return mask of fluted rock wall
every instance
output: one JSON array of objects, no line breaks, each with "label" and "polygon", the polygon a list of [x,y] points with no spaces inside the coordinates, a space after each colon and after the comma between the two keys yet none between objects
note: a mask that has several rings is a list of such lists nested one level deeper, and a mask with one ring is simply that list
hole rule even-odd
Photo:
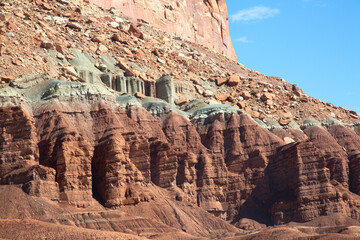
[{"label": "fluted rock wall", "polygon": [[237,60],[235,52],[231,42],[228,23],[228,16],[226,0],[188,0],[184,1],[166,0],[156,1],[142,0],[138,1],[128,0],[91,0],[89,1],[106,9],[113,7],[120,10],[126,15],[135,19],[142,19],[149,23],[153,26],[173,36],[181,37],[182,39],[201,44],[236,61]]},{"label": "fluted rock wall", "polygon": [[33,196],[43,196],[54,200],[59,199],[58,185],[55,181],[56,170],[39,165],[39,150],[37,144],[36,127],[35,127],[33,118],[20,106],[14,106],[12,107],[4,107],[0,109],[0,127],[1,131],[0,140],[0,184],[22,184],[22,187],[25,192]]},{"label": "fluted rock wall", "polygon": [[4,176],[12,170],[26,166],[30,166],[35,164],[38,156],[38,149],[37,149],[35,128],[33,119],[26,113],[22,107],[18,106],[8,107],[1,108],[0,115],[0,124],[1,128],[0,143],[0,148],[2,153],[0,156],[0,162],[2,167],[0,170],[0,175]]},{"label": "fluted rock wall", "polygon": [[[89,207],[99,203],[106,207],[132,206],[148,202],[159,201],[155,193],[149,190],[151,183],[166,189],[176,189],[176,200],[196,205],[218,217],[232,221],[239,226],[248,218],[266,224],[280,224],[292,221],[307,222],[320,216],[336,213],[359,220],[360,216],[359,179],[359,125],[347,126],[334,122],[311,125],[304,125],[303,129],[273,129],[269,131],[258,124],[249,115],[227,105],[217,105],[205,107],[192,114],[190,120],[162,102],[155,102],[144,108],[137,104],[125,104],[103,86],[48,80],[40,85],[41,91],[36,84],[22,93],[34,102],[24,100],[17,106],[0,107],[1,141],[0,183],[7,185],[20,185],[24,192],[34,196],[63,201],[81,207]],[[20,98],[19,94],[11,96],[12,100]],[[6,102],[8,97],[3,97],[2,102]],[[291,138],[294,143],[286,143]]]}]

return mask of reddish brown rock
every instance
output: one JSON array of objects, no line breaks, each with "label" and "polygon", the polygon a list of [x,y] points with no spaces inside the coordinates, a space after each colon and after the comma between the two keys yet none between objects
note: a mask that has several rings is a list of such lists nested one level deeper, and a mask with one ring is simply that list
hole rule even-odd
[{"label": "reddish brown rock", "polygon": [[101,44],[98,46],[97,53],[99,54],[103,54],[108,52],[109,50],[105,45]]},{"label": "reddish brown rock", "polygon": [[228,80],[228,84],[231,86],[235,86],[239,84],[240,82],[240,77],[236,75],[232,74],[231,74]]},{"label": "reddish brown rock", "polygon": [[[349,128],[343,125],[335,124],[336,125],[328,126],[328,130],[330,133],[341,147],[338,148],[338,152],[342,153],[346,159],[350,161],[349,166],[349,170],[347,169],[345,170],[349,171],[350,185],[350,190],[356,194],[360,194],[360,171],[359,167],[360,159],[360,136],[356,134],[356,132]],[[346,157],[345,152],[347,155]]]},{"label": "reddish brown rock", "polygon": [[261,99],[265,102],[268,100],[272,100],[274,97],[272,94],[268,93],[264,93],[261,95]]},{"label": "reddish brown rock", "polygon": [[300,142],[308,139],[308,137],[303,131],[296,129],[289,128],[287,129],[275,128],[270,131],[282,139],[286,142],[285,139],[286,138],[294,140],[296,142]]},{"label": "reddish brown rock", "polygon": [[0,109],[0,125],[2,129],[0,133],[0,148],[3,152],[0,156],[0,184],[23,184],[22,189],[29,194],[34,196],[45,197],[56,200],[59,196],[57,185],[55,181],[55,171],[43,166],[39,166],[39,151],[37,147],[36,130],[34,125],[34,121],[25,111],[22,107],[9,107]]},{"label": "reddish brown rock", "polygon": [[135,95],[135,97],[143,99],[147,97],[146,96],[140,92],[136,92]]},{"label": "reddish brown rock", "polygon": [[343,149],[331,135],[330,133],[323,128],[316,126],[305,128],[304,132],[309,138],[309,139],[315,146],[323,151],[326,155],[325,159],[331,175],[331,179],[335,179],[346,187],[348,187],[349,175],[349,171],[347,162],[347,158],[346,154]]},{"label": "reddish brown rock", "polygon": [[216,93],[215,98],[220,101],[224,101],[228,99],[230,96],[229,94],[217,94]]},{"label": "reddish brown rock", "polygon": [[296,96],[302,96],[304,94],[303,90],[302,90],[296,85],[292,85],[292,90]]},{"label": "reddish brown rock", "polygon": [[161,57],[161,53],[160,52],[156,47],[152,52],[155,56],[160,57]]},{"label": "reddish brown rock", "polygon": [[236,100],[233,96],[229,96],[227,100],[232,103],[235,103],[236,101]]},{"label": "reddish brown rock", "polygon": [[143,34],[137,27],[134,23],[131,23],[130,26],[129,31],[128,29],[129,33],[130,33],[135,36],[139,38],[144,40],[144,36]]},{"label": "reddish brown rock", "polygon": [[226,83],[228,81],[223,78],[219,78],[221,77],[217,78],[216,79],[216,83],[219,87],[220,86]]},{"label": "reddish brown rock", "polygon": [[252,118],[259,118],[260,117],[260,113],[256,111],[251,110],[249,111],[248,112]]},{"label": "reddish brown rock", "polygon": [[[255,220],[256,218],[251,211],[257,207],[248,205],[243,203],[247,202],[251,202],[251,197],[255,188],[260,187],[262,192],[258,195],[261,202],[268,198],[269,189],[263,186],[263,180],[268,162],[268,157],[275,153],[277,148],[284,144],[282,140],[261,127],[245,114],[239,115],[230,115],[226,117],[220,113],[218,116],[204,120],[195,123],[198,128],[203,144],[215,154],[213,165],[217,163],[219,168],[224,160],[229,173],[227,182],[228,186],[226,194],[226,201],[228,205],[226,215],[228,219],[235,219],[251,215]],[[260,219],[263,215],[257,213]]]},{"label": "reddish brown rock", "polygon": [[0,78],[2,82],[3,80],[6,84],[7,83],[15,79],[15,76],[3,76]]},{"label": "reddish brown rock", "polygon": [[170,144],[175,148],[172,150],[176,152],[177,164],[176,185],[180,186],[190,195],[196,196],[196,172],[195,165],[198,161],[198,156],[202,150],[205,150],[200,141],[200,137],[197,132],[194,126],[187,120],[183,117],[179,115],[175,114],[168,114],[163,121],[163,130],[168,139]]},{"label": "reddish brown rock", "polygon": [[350,110],[350,114],[352,114],[358,116],[357,112],[352,110]]},{"label": "reddish brown rock", "polygon": [[[320,209],[328,214],[340,212],[343,216],[347,216],[357,219],[359,215],[354,212],[350,214],[349,208],[352,208],[352,204],[358,204],[359,197],[349,191],[349,173],[346,149],[341,144],[351,144],[356,143],[350,149],[356,149],[357,135],[349,129],[341,125],[333,125],[328,128],[333,136],[325,129],[317,126],[309,127],[303,131],[308,135],[308,140],[302,143],[295,143],[283,148],[275,155],[275,159],[270,166],[270,172],[274,171],[272,179],[282,178],[278,183],[270,182],[276,189],[279,185],[280,192],[274,194],[280,197],[278,201],[273,208],[275,212],[273,216],[275,222],[286,222],[294,218],[298,221],[308,221],[318,217]],[[351,186],[358,186],[358,181],[356,177],[357,171],[356,155],[355,153],[353,165],[350,161],[350,179],[354,179],[350,184],[351,191],[357,191],[356,189],[352,189]],[[285,170],[286,174],[278,172],[287,165],[280,164],[280,159],[288,164]],[[299,176],[297,180],[290,178],[293,180],[286,179],[286,176]],[[286,200],[281,199],[281,196],[294,196]],[[322,199],[327,199],[327,205],[322,205]],[[293,181],[299,181],[300,185]],[[351,176],[352,170],[355,174]],[[298,162],[290,163],[294,160]],[[291,174],[290,171],[296,171]]]},{"label": "reddish brown rock", "polygon": [[[276,225],[294,220],[299,222],[308,221],[320,216],[322,212],[332,213],[339,212],[347,216],[351,204],[349,198],[354,198],[358,200],[358,196],[355,196],[347,191],[336,181],[331,181],[332,177],[326,162],[326,156],[323,151],[315,147],[313,143],[308,141],[304,142],[290,144],[282,148],[274,157],[274,159],[269,167],[271,180],[270,185],[273,191],[275,202],[271,208],[273,221]],[[359,216],[358,213],[354,213],[354,217]],[[326,205],[321,203],[326,199]]]},{"label": "reddish brown rock", "polygon": [[169,143],[173,146],[177,165],[176,176],[176,185],[182,189],[191,202],[197,202],[200,207],[220,217],[226,217],[225,210],[222,206],[221,199],[223,195],[219,193],[221,187],[211,184],[215,181],[224,185],[228,180],[224,178],[222,170],[225,166],[219,158],[209,153],[201,143],[201,139],[195,127],[190,122],[180,115],[170,113],[163,119],[163,130],[168,139]]},{"label": "reddish brown rock", "polygon": [[176,100],[175,103],[177,105],[181,105],[189,101],[186,100],[188,99],[182,98],[180,98]]},{"label": "reddish brown rock", "polygon": [[87,22],[90,23],[97,23],[98,21],[98,19],[94,17],[89,17]]},{"label": "reddish brown rock", "polygon": [[22,65],[22,61],[20,59],[16,58],[17,59],[13,59],[12,62],[13,64],[17,66],[21,66]]},{"label": "reddish brown rock", "polygon": [[300,101],[305,102],[309,102],[309,98],[303,95],[303,96],[300,97]]},{"label": "reddish brown rock", "polygon": [[93,154],[93,149],[87,139],[81,136],[73,125],[68,123],[67,115],[59,111],[50,112],[51,110],[57,107],[49,105],[48,110],[43,112],[48,114],[44,114],[37,116],[37,127],[40,131],[39,133],[42,137],[39,142],[40,156],[40,164],[50,167],[56,170],[56,182],[58,182],[60,191],[60,199],[79,206],[85,206],[92,201],[91,167],[91,157]]},{"label": "reddish brown rock", "polygon": [[119,34],[113,34],[112,39],[114,41],[122,42],[123,40]]},{"label": "reddish brown rock", "polygon": [[104,35],[97,35],[99,36],[94,36],[92,39],[93,42],[98,42],[98,43],[102,42],[106,40],[106,36]]},{"label": "reddish brown rock", "polygon": [[190,71],[188,76],[191,81],[195,84],[197,85],[201,85],[200,82],[200,78],[198,76],[191,72]]},{"label": "reddish brown rock", "polygon": [[55,45],[55,50],[62,54],[65,54],[65,49],[62,45],[58,44]]},{"label": "reddish brown rock", "polygon": [[[154,201],[155,196],[144,188],[150,181],[161,187],[178,186],[183,192],[180,199],[195,204],[221,218],[237,220],[248,216],[257,221],[270,217],[275,224],[287,222],[294,218],[298,221],[315,219],[323,207],[318,197],[331,199],[324,209],[332,213],[339,208],[342,214],[348,214],[351,208],[344,198],[349,198],[353,204],[357,204],[357,197],[346,190],[348,179],[345,154],[341,152],[341,148],[326,130],[320,131],[310,128],[306,129],[309,141],[279,149],[285,142],[257,124],[246,115],[220,114],[201,119],[191,123],[183,117],[174,113],[165,114],[159,122],[142,108],[131,108],[127,110],[110,107],[103,103],[87,105],[64,105],[50,104],[35,110],[36,126],[40,140],[34,147],[40,150],[39,162],[42,166],[32,170],[22,167],[25,178],[17,172],[5,176],[6,184],[17,181],[23,184],[23,190],[32,195],[61,200],[84,207],[94,204],[94,198],[107,207],[130,206]],[[285,189],[298,193],[296,200],[283,200],[283,183],[290,183]],[[305,138],[299,133],[289,130],[284,136],[290,136],[298,142]],[[334,136],[345,136],[346,131],[336,126]],[[270,215],[261,207],[271,205]],[[297,202],[305,203],[306,207],[298,207]],[[304,181],[306,187],[302,187],[299,181]],[[79,126],[78,121],[85,123]]]},{"label": "reddish brown rock", "polygon": [[273,100],[267,99],[269,100],[265,100],[267,101],[265,102],[267,106],[273,106],[274,104]]},{"label": "reddish brown rock", "polygon": [[126,75],[129,76],[136,76],[135,72],[131,69],[123,59],[119,58],[116,60],[118,60],[117,65],[123,70],[124,70]]},{"label": "reddish brown rock", "polygon": [[2,153],[0,156],[0,164],[1,162],[0,174],[2,177],[13,170],[26,166],[36,165],[39,153],[36,145],[36,135],[34,121],[26,112],[22,107],[17,106],[15,107],[4,107],[0,109],[0,124],[1,128],[0,137],[1,141],[0,142]]},{"label": "reddish brown rock", "polygon": [[9,175],[10,179],[9,180],[13,183],[17,182],[23,183],[22,188],[23,191],[31,196],[41,197],[53,200],[60,200],[59,194],[59,190],[58,183],[55,181],[56,177],[56,172],[54,169],[39,165],[35,165],[31,167],[23,169],[22,168],[23,172],[18,172],[14,175]]},{"label": "reddish brown rock", "polygon": [[42,7],[46,10],[51,10],[52,9],[50,5],[48,3],[44,2],[43,4],[42,2]]},{"label": "reddish brown rock", "polygon": [[[81,227],[115,231],[125,231],[152,238],[209,237],[228,231],[231,236],[237,230],[221,219],[229,221],[244,229],[254,229],[295,220],[316,223],[321,215],[330,219],[336,211],[341,219],[350,218],[354,221],[340,223],[352,224],[359,220],[359,143],[359,126],[350,124],[342,125],[335,120],[327,121],[320,127],[296,126],[295,120],[299,123],[310,115],[322,120],[330,116],[349,121],[356,114],[315,99],[302,100],[306,95],[291,92],[292,86],[281,79],[268,77],[244,68],[201,46],[169,37],[140,23],[137,29],[148,37],[149,45],[119,28],[120,13],[112,8],[106,11],[83,4],[75,5],[69,1],[60,0],[52,6],[48,0],[36,0],[37,6],[26,1],[21,2],[1,3],[2,11],[20,29],[35,28],[24,35],[9,35],[15,41],[5,41],[1,48],[0,69],[7,75],[4,79],[9,82],[15,75],[20,77],[1,89],[0,100],[1,106],[0,123],[0,201],[0,218],[35,218],[55,224],[67,224]],[[175,113],[174,106],[156,102],[149,112],[134,105],[134,98],[121,96],[114,91],[106,92],[101,84],[77,84],[69,81],[79,81],[78,74],[84,66],[72,66],[58,61],[66,58],[75,64],[79,55],[71,52],[74,47],[101,64],[101,53],[107,53],[104,63],[112,65],[111,56],[120,58],[118,66],[124,70],[126,76],[135,75],[145,81],[143,90],[148,94],[152,83],[145,80],[155,80],[168,71],[174,80],[176,96],[193,100],[181,108],[194,110],[215,99],[204,99],[221,91],[223,104],[233,105],[240,98],[240,90],[246,102],[238,102],[237,106],[248,112],[256,122],[246,114],[239,116],[237,108],[221,105],[196,110],[191,121]],[[239,87],[217,89],[214,76],[222,76],[226,72],[232,72],[238,76],[248,76]],[[45,15],[61,16],[81,25],[83,33],[44,20]],[[58,53],[41,50],[38,45],[43,39],[36,31],[46,31],[46,38],[52,40]],[[183,4],[179,1],[179,6],[168,2],[163,6],[167,21]],[[114,42],[103,38],[94,41],[103,43],[95,44],[89,36],[111,36],[115,33]],[[223,2],[198,1],[193,10],[203,5],[214,6]],[[113,79],[122,72],[112,66],[107,70]],[[27,67],[15,67],[10,63],[17,58]],[[54,8],[50,11],[39,8],[44,1]],[[42,71],[51,73],[51,77],[40,75],[28,76]],[[285,121],[283,126],[271,121],[280,117]],[[87,21],[90,15],[95,15],[102,21]],[[327,228],[311,228],[311,231],[331,231]],[[61,79],[48,85],[49,78]],[[196,32],[207,30],[194,25]],[[0,31],[5,34],[6,22]],[[133,4],[147,4],[140,0]],[[132,100],[124,104],[123,98]],[[176,103],[184,103],[181,98]],[[297,101],[289,103],[289,98]]]},{"label": "reddish brown rock", "polygon": [[42,48],[49,49],[53,49],[54,47],[52,43],[48,41],[42,41],[41,46]]},{"label": "reddish brown rock", "polygon": [[242,101],[243,102],[238,102],[237,105],[238,105],[240,109],[245,109],[246,105],[246,103]]},{"label": "reddish brown rock", "polygon": [[[201,44],[215,50],[220,53],[225,55],[236,61],[236,55],[231,42],[228,25],[228,17],[226,1],[210,1],[188,0],[184,2],[177,2],[173,0],[169,1],[146,1],[142,0],[138,2],[134,2],[129,0],[119,2],[107,0],[90,0],[91,3],[94,3],[106,9],[113,7],[119,9],[126,15],[136,19],[140,18],[152,25],[171,35],[180,37],[187,40]],[[181,26],[177,23],[180,21],[183,23]]]},{"label": "reddish brown rock", "polygon": [[8,29],[11,30],[15,31],[19,28],[16,26],[17,25],[12,22],[13,21],[8,21],[6,24]]},{"label": "reddish brown rock", "polygon": [[279,119],[279,123],[284,126],[284,125],[288,125],[292,120],[291,118],[282,117]]},{"label": "reddish brown rock", "polygon": [[246,100],[250,99],[251,98],[251,94],[247,91],[242,91],[240,95]]},{"label": "reddish brown rock", "polygon": [[75,22],[69,22],[68,21],[67,26],[71,28],[79,31],[83,29],[83,28],[79,23]]}]

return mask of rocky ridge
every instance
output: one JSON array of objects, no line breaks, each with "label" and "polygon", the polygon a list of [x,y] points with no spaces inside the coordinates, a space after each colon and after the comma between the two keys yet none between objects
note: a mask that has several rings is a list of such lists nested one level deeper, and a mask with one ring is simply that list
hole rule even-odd
[{"label": "rocky ridge", "polygon": [[[21,211],[10,211],[10,204],[4,205],[0,212],[2,219],[32,218],[44,222],[132,234],[136,236],[162,239],[164,232],[183,238],[243,235],[259,229],[288,223],[294,221],[302,224],[338,213],[345,221],[326,225],[330,227],[357,225],[359,218],[359,189],[358,185],[359,131],[358,117],[355,113],[309,97],[297,87],[281,79],[262,75],[193,43],[181,41],[158,32],[145,23],[132,21],[112,10],[104,11],[82,2],[54,1],[3,1],[0,16],[4,20],[0,28],[2,41],[0,64],[2,84],[0,91],[0,150],[0,177],[2,202],[10,202],[11,198],[20,199],[36,209],[25,208]],[[117,75],[121,79],[152,84],[165,73],[175,84],[174,104],[137,92],[125,94],[108,87],[101,76]],[[303,228],[299,236],[312,236],[324,233],[318,229],[310,233]],[[18,224],[10,221],[1,224]]]}]

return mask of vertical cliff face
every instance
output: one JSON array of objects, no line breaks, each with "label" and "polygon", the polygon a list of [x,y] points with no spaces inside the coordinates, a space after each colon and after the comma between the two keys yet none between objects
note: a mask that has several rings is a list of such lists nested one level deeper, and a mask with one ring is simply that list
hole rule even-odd
[{"label": "vertical cliff face", "polygon": [[237,60],[235,52],[231,42],[228,24],[228,16],[226,0],[185,0],[181,1],[169,0],[152,1],[146,0],[139,0],[135,1],[131,0],[90,0],[90,2],[107,9],[113,7],[120,10],[126,15],[135,19],[142,19],[149,23],[153,26],[173,36],[181,37],[182,39],[201,44],[222,54],[223,54],[236,61]]},{"label": "vertical cliff face", "polygon": [[[54,238],[53,231],[43,230],[31,236],[30,226],[21,230],[29,235],[2,234],[9,231],[3,220],[17,219],[40,220],[41,224],[70,225],[97,230],[111,239],[108,231],[135,234],[137,239],[193,239],[197,237],[224,239],[228,236],[258,238],[255,232],[267,226],[287,224],[274,229],[283,232],[283,237],[277,237],[270,232],[265,238],[290,238],[284,228],[293,226],[296,231],[316,233],[347,231],[344,226],[360,225],[360,118],[352,112],[307,96],[295,86],[274,77],[267,77],[247,69],[224,57],[209,51],[198,45],[168,37],[147,25],[131,23],[117,11],[104,11],[81,0],[66,1],[55,0],[17,1],[5,0],[0,11],[0,33],[1,50],[0,56],[0,235],[27,239],[44,237],[43,232],[49,232],[49,238]],[[231,56],[232,46],[223,44],[228,41],[226,0],[91,0],[105,8],[115,6],[134,18],[144,19],[175,35],[191,39]],[[76,239],[103,238],[99,235],[85,236]],[[63,233],[66,239],[75,237]]]},{"label": "vertical cliff face", "polygon": [[[98,84],[87,84],[45,79],[26,89],[22,86],[12,92],[19,91],[24,95],[14,94],[10,98],[3,95],[11,87],[1,90],[0,98],[3,102],[22,96],[27,96],[24,106],[0,107],[0,149],[3,153],[0,157],[0,185],[16,185],[29,195],[63,202],[87,209],[98,206],[115,209],[121,207],[134,214],[132,211],[151,208],[153,212],[152,218],[158,218],[164,223],[197,234],[209,230],[190,223],[194,221],[205,223],[209,217],[210,225],[216,229],[233,229],[219,220],[202,214],[208,212],[218,217],[231,221],[237,226],[245,228],[247,219],[263,224],[278,225],[293,221],[308,222],[320,217],[336,213],[347,218],[360,220],[359,173],[359,125],[351,127],[334,122],[304,124],[302,129],[275,129],[271,132],[254,121],[251,117],[235,108],[225,105],[206,106],[195,111],[188,120],[186,113],[179,110],[171,110],[172,106],[161,101],[151,101],[140,104],[134,102],[135,98],[115,95],[110,89]],[[195,217],[177,209],[177,205],[198,209]],[[98,219],[99,215],[92,215],[90,220],[82,220],[82,226],[87,227],[86,222]],[[161,188],[168,189],[169,198],[160,194]],[[287,144],[284,139],[294,137],[297,141]],[[105,219],[116,219],[111,215],[103,214]],[[168,219],[170,212],[174,215]]]}]

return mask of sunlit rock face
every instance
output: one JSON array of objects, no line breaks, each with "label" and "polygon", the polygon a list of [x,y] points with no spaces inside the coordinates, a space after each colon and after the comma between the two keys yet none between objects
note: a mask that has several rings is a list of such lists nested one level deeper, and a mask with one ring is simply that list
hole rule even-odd
[{"label": "sunlit rock face", "polygon": [[228,24],[228,14],[226,0],[163,0],[158,1],[148,0],[139,0],[135,1],[131,0],[91,0],[89,1],[106,9],[113,7],[120,10],[126,15],[136,20],[139,19],[146,21],[151,25],[171,35],[193,42],[198,43],[225,55],[234,60],[237,60],[235,52],[231,42]]}]

